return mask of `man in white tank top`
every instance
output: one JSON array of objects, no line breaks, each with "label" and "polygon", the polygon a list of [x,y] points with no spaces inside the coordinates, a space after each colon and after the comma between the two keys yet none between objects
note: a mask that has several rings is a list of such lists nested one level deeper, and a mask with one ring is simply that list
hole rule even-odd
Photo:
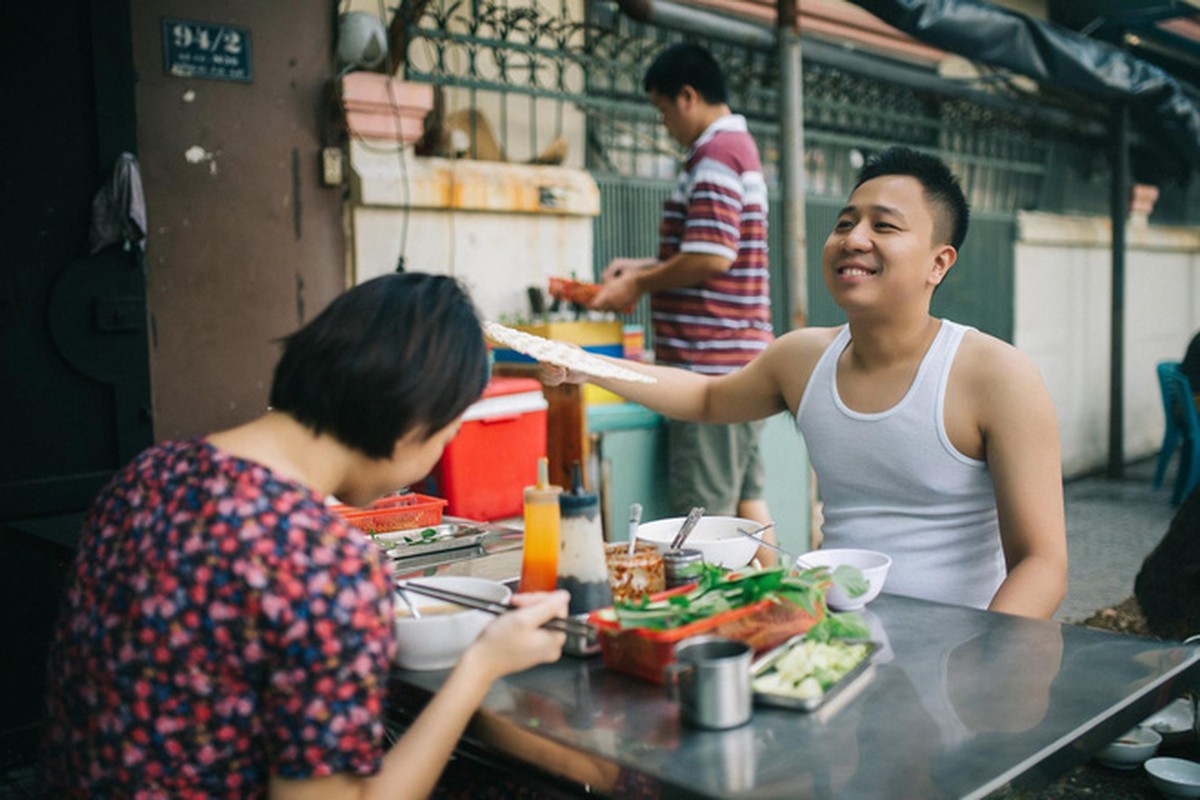
[{"label": "man in white tank top", "polygon": [[[1058,424],[1051,400],[1033,361],[1010,345],[984,333],[929,315],[932,294],[954,265],[968,225],[968,209],[959,183],[940,159],[895,147],[868,162],[824,246],[823,271],[826,286],[848,319],[847,327],[799,329],[780,337],[748,365],[734,373],[714,378],[661,367],[627,364],[658,379],[656,385],[586,378],[672,418],[726,423],[765,418],[785,409],[794,415],[806,441],[823,501],[825,546],[864,546],[886,552],[895,559],[885,591],[1049,619],[1067,592],[1067,558]],[[546,366],[546,382],[581,381],[585,376]]]}]

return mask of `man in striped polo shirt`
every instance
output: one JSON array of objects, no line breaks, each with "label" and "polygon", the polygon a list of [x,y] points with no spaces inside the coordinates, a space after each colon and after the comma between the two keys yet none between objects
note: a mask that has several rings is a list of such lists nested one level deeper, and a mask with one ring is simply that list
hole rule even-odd
[{"label": "man in striped polo shirt", "polygon": [[[770,310],[767,234],[767,193],[758,150],[742,116],[730,113],[724,73],[708,51],[694,44],[676,44],[660,53],[645,73],[644,87],[670,135],[689,151],[674,188],[663,206],[657,259],[616,258],[604,271],[604,285],[591,304],[593,309],[620,310],[630,306],[644,293],[650,293],[656,362],[714,376],[733,372],[762,352],[773,339]],[[709,514],[734,514],[766,523],[771,520],[763,495],[764,471],[759,442],[764,421],[717,425],[669,420],[670,500],[674,513],[685,514],[692,506],[704,506]],[[759,551],[763,562],[774,563],[774,555],[764,548]]]}]

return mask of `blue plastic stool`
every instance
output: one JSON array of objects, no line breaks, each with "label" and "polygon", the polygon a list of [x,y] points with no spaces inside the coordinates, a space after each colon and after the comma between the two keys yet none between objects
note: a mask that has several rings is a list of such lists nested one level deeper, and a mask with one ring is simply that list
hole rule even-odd
[{"label": "blue plastic stool", "polygon": [[1200,422],[1189,381],[1180,369],[1180,363],[1176,361],[1164,361],[1156,365],[1166,421],[1166,429],[1157,462],[1153,484],[1156,489],[1162,487],[1168,464],[1177,448],[1180,452],[1180,459],[1172,496],[1172,503],[1178,506],[1200,481]]}]

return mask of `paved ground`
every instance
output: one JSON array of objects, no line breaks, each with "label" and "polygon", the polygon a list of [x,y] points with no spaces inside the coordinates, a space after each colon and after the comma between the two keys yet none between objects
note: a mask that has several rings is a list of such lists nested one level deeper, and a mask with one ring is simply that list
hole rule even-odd
[{"label": "paved ground", "polygon": [[1166,485],[1157,491],[1151,487],[1155,461],[1151,458],[1128,465],[1124,479],[1114,480],[1101,476],[1068,481],[1065,487],[1066,516],[1070,565],[1068,595],[1055,617],[1059,621],[1080,622],[1099,608],[1116,605],[1133,594],[1133,583],[1144,559],[1165,535],[1175,510],[1170,501],[1170,483],[1174,477],[1174,462],[1168,471]]}]

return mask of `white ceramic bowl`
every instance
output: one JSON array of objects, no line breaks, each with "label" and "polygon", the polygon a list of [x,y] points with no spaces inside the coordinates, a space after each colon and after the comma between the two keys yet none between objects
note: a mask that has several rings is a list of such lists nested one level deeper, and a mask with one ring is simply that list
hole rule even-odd
[{"label": "white ceramic bowl", "polygon": [[830,587],[826,595],[827,606],[836,611],[847,611],[860,609],[877,597],[883,587],[892,562],[891,557],[881,552],[861,549],[843,549],[831,548],[811,551],[797,557],[797,566],[803,568],[828,567],[831,572],[839,566],[847,565],[859,569],[868,583],[868,591],[857,597],[852,597],[838,586]]},{"label": "white ceramic bowl", "polygon": [[[754,531],[761,527],[760,523],[749,519],[725,516],[703,516],[685,542],[684,549],[698,549],[707,563],[730,569],[742,568],[751,561],[758,547],[755,542],[737,532],[738,528],[748,531]],[[685,520],[685,517],[673,517],[644,523],[638,527],[638,539],[655,544],[661,550],[666,551]]]},{"label": "white ceramic bowl", "polygon": [[1154,755],[1162,741],[1162,737],[1156,732],[1148,728],[1136,727],[1110,743],[1095,755],[1095,760],[1104,765],[1116,769],[1134,769]]},{"label": "white ceramic bowl", "polygon": [[[462,608],[410,591],[406,595],[424,616],[420,619],[412,618],[403,600],[397,597],[395,603],[396,662],[400,667],[411,670],[440,670],[452,667],[463,652],[495,617],[487,612]],[[496,581],[473,577],[434,576],[415,579],[411,583],[428,585],[497,602],[508,602],[513,592],[505,585]]]},{"label": "white ceramic bowl", "polygon": [[1141,726],[1152,729],[1161,735],[1164,742],[1169,745],[1181,743],[1193,734],[1193,712],[1191,701],[1185,697],[1176,699],[1140,723]]},{"label": "white ceramic bowl", "polygon": [[1200,763],[1184,759],[1167,757],[1155,757],[1145,762],[1145,768],[1156,788],[1169,797],[1192,798],[1200,797]]}]

